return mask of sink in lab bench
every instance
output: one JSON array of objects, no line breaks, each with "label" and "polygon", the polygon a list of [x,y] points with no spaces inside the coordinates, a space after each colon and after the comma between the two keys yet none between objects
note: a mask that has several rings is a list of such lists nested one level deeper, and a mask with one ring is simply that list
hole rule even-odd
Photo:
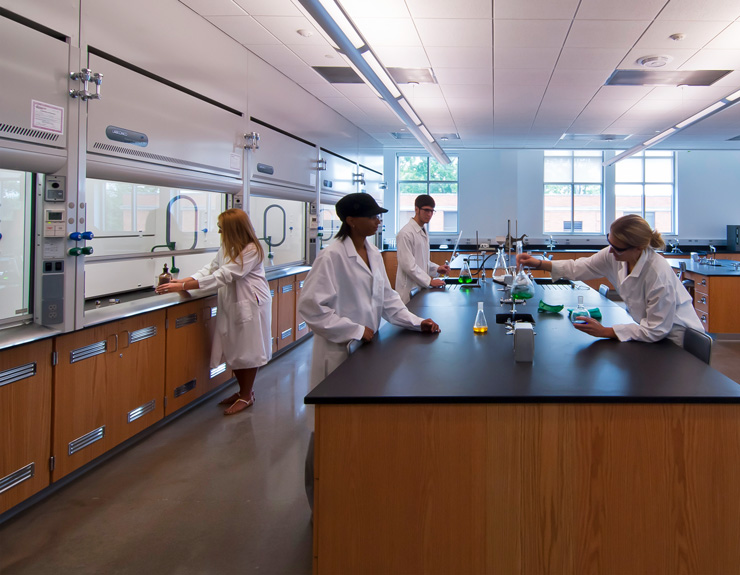
[{"label": "sink in lab bench", "polygon": [[566,279],[561,278],[553,280],[552,278],[534,278],[534,282],[538,285],[566,285],[571,286],[573,281]]},{"label": "sink in lab bench", "polygon": [[531,314],[523,313],[518,313],[513,314],[509,312],[510,313],[496,313],[496,323],[501,324],[506,323],[511,320],[515,322],[526,322],[535,323],[534,318]]}]

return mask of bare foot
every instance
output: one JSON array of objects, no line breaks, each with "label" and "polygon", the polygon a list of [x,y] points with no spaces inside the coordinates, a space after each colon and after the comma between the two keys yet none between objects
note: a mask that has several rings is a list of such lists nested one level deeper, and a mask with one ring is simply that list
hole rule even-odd
[{"label": "bare foot", "polygon": [[254,404],[255,400],[254,392],[252,393],[249,401],[239,398],[227,409],[224,411],[224,415],[232,415],[240,412],[250,407]]},{"label": "bare foot", "polygon": [[218,402],[218,405],[230,405],[232,404],[239,399],[240,399],[240,395],[239,392],[235,392],[235,393],[228,397]]}]

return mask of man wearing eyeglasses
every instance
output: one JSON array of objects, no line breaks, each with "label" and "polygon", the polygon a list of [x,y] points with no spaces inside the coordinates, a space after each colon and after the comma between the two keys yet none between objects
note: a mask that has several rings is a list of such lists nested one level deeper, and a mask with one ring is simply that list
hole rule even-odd
[{"label": "man wearing eyeglasses", "polygon": [[445,281],[437,278],[440,274],[446,274],[450,271],[448,265],[439,266],[430,260],[429,237],[425,226],[429,223],[435,212],[435,201],[429,194],[418,195],[415,201],[415,215],[399,232],[396,237],[398,263],[395,288],[404,303],[409,303],[411,290],[416,287],[425,288],[444,287]]}]

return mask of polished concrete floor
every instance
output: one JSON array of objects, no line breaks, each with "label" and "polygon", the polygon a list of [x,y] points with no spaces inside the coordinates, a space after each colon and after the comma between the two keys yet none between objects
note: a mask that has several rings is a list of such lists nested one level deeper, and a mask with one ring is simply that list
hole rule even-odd
[{"label": "polished concrete floor", "polygon": [[[216,398],[204,403],[0,527],[0,575],[172,574],[307,574],[311,572],[311,514],[306,501],[303,482],[304,455],[313,421],[312,408],[304,406],[312,344],[310,340],[282,355],[259,372],[255,388],[257,403],[244,413],[225,418],[215,403],[235,390],[231,386]],[[712,366],[740,383],[740,341],[715,343]]]}]

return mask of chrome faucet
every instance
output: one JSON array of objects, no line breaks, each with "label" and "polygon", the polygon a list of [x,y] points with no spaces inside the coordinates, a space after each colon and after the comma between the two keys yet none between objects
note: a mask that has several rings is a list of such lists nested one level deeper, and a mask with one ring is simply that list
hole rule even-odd
[{"label": "chrome faucet", "polygon": [[554,240],[552,235],[549,235],[549,240],[546,246],[549,250],[553,250],[557,242]]},{"label": "chrome faucet", "polygon": [[710,258],[713,262],[716,258],[716,247],[711,244],[709,246],[710,256]]}]

